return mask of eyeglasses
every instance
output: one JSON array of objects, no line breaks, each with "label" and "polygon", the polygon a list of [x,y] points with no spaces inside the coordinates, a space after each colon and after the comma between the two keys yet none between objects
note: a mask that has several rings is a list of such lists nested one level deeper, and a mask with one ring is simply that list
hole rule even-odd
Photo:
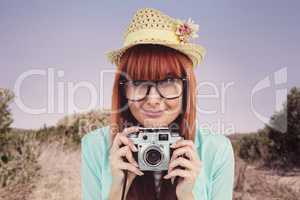
[{"label": "eyeglasses", "polygon": [[149,95],[150,89],[153,85],[156,89],[156,90],[160,96],[161,97],[167,99],[174,99],[179,97],[182,95],[184,86],[187,79],[184,77],[176,78],[170,77],[165,78],[167,79],[161,80],[150,81],[148,80],[120,80],[120,85],[125,93],[125,97],[129,100],[134,101],[140,101],[144,99]]}]

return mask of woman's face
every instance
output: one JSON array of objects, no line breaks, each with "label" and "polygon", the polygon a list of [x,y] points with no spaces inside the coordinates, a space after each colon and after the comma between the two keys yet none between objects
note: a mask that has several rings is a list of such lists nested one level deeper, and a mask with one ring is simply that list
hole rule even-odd
[{"label": "woman's face", "polygon": [[182,95],[175,99],[166,99],[161,97],[157,91],[155,87],[151,87],[148,96],[144,100],[140,101],[132,101],[128,100],[128,105],[130,110],[132,114],[136,119],[140,123],[145,127],[156,127],[167,126],[178,117],[181,111],[182,105]]}]

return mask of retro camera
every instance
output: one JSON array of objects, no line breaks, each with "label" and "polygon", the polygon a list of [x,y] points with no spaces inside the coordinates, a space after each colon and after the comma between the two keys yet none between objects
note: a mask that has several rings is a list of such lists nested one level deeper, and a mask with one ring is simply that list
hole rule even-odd
[{"label": "retro camera", "polygon": [[164,128],[145,128],[141,127],[138,131],[130,134],[127,137],[131,139],[138,150],[137,152],[133,152],[134,158],[137,162],[141,171],[159,171],[168,170],[168,166],[173,152],[173,149],[169,147],[178,140],[182,138],[178,131],[170,130],[168,127]]}]

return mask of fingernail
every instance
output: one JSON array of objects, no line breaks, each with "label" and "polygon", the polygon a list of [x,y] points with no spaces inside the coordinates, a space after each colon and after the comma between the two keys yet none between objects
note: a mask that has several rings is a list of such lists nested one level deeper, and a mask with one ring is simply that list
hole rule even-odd
[{"label": "fingernail", "polygon": [[136,153],[138,150],[135,145],[133,145],[133,149]]},{"label": "fingernail", "polygon": [[174,148],[176,145],[176,143],[174,143],[169,147]]},{"label": "fingernail", "polygon": [[140,177],[142,175],[144,175],[144,173],[140,171],[139,173]]}]

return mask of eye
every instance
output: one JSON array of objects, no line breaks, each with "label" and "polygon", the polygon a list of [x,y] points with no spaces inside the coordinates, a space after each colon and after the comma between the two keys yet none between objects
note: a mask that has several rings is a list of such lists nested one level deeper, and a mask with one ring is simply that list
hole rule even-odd
[{"label": "eye", "polygon": [[174,78],[172,77],[168,77],[168,79],[167,77],[165,81],[169,83],[172,82],[174,82]]},{"label": "eye", "polygon": [[137,80],[133,80],[135,81],[132,81],[132,84],[135,86],[137,86],[141,84],[141,81]]},{"label": "eye", "polygon": [[131,83],[133,86],[139,86],[144,84],[146,82],[142,80],[132,80]]}]

